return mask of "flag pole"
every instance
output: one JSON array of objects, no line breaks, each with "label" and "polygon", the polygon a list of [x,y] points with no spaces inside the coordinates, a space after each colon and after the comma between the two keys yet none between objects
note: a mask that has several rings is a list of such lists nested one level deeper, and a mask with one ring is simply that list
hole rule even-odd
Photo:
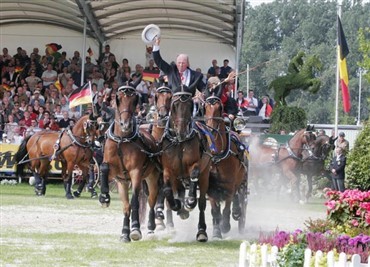
[{"label": "flag pole", "polygon": [[[336,68],[336,89],[335,108],[335,126],[334,128],[335,132],[335,136],[338,136],[338,121],[339,113],[338,109],[339,105],[339,56],[340,58],[339,51],[338,40],[337,40],[337,44],[336,63],[337,61]],[[340,3],[338,6],[338,17],[341,18],[341,12],[342,6]],[[337,37],[338,39],[339,33],[339,22],[337,18]]]}]

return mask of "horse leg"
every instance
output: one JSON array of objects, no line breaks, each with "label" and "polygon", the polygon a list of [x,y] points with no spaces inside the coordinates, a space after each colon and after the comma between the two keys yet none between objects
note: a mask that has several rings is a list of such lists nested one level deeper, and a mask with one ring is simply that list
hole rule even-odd
[{"label": "horse leg", "polygon": [[170,179],[169,177],[165,172],[163,176],[164,180],[164,183],[163,192],[166,199],[171,209],[171,210],[176,211],[180,210],[182,205],[180,200],[174,198],[173,190],[172,189]]},{"label": "horse leg", "polygon": [[306,197],[306,201],[307,203],[309,199],[312,195],[313,185],[313,176],[311,174],[307,174],[308,192],[307,190]]},{"label": "horse leg", "polygon": [[82,192],[85,187],[86,183],[86,181],[87,180],[83,179],[82,180],[78,187],[76,191],[73,192],[74,197],[80,197],[80,196]]},{"label": "horse leg", "polygon": [[72,199],[74,198],[71,192],[72,180],[72,176],[74,165],[74,163],[72,162],[67,164],[67,175],[64,181],[64,185],[66,194],[66,198],[68,199]]},{"label": "horse leg", "polygon": [[159,189],[157,199],[156,207],[155,218],[156,225],[157,230],[163,230],[165,229],[165,225],[163,221],[165,218],[163,211],[164,209],[164,204],[165,198],[163,190],[163,173],[160,174],[159,185]]},{"label": "horse leg", "polygon": [[[179,215],[181,219],[184,220],[188,219],[190,215],[189,211],[187,210],[182,206],[182,207],[177,213],[178,217]],[[181,182],[178,186],[178,197],[181,201],[183,204],[185,197],[185,191],[186,191],[184,186],[183,186]]]},{"label": "horse leg", "polygon": [[153,234],[155,229],[156,229],[155,216],[155,212],[154,208],[157,200],[158,190],[158,178],[157,173],[153,173],[152,176],[147,179],[146,179],[148,186],[149,190],[149,194],[148,201],[150,209],[149,211],[148,226],[148,234]]},{"label": "horse leg", "polygon": [[220,203],[213,199],[210,199],[211,209],[212,218],[213,226],[213,239],[222,239],[221,228],[220,229],[221,216]]},{"label": "horse leg", "polygon": [[130,237],[132,240],[137,241],[141,239],[142,235],[140,230],[139,209],[140,204],[139,203],[139,198],[140,184],[141,186],[139,171],[134,171],[136,172],[130,172],[131,181],[132,185],[131,208],[131,228]]},{"label": "horse leg", "polygon": [[196,236],[196,240],[200,242],[204,242],[208,241],[208,235],[207,237],[205,218],[206,199],[205,194],[201,194],[199,198],[199,206],[198,204],[199,210],[199,214],[198,231]]},{"label": "horse leg", "polygon": [[[122,233],[119,240],[126,243],[131,241],[130,236],[130,207],[128,195],[129,186],[127,182],[118,182],[117,185],[119,195],[121,200],[123,204],[123,224]],[[109,186],[108,189],[109,191]]]},{"label": "horse leg", "polygon": [[227,199],[225,202],[225,206],[223,210],[222,216],[222,220],[221,227],[222,233],[228,233],[230,230],[231,229],[230,220],[231,208],[230,210],[231,204],[231,199]]},{"label": "horse leg", "polygon": [[99,196],[99,201],[103,207],[109,207],[110,203],[109,186],[109,181],[108,177],[109,173],[109,167],[108,163],[103,162],[100,167],[100,171],[101,187],[101,192]]},{"label": "horse leg", "polygon": [[191,171],[190,178],[189,190],[188,197],[185,201],[185,209],[189,211],[193,210],[197,204],[197,189],[198,179],[200,172],[199,168],[197,167]]},{"label": "horse leg", "polygon": [[88,171],[88,190],[91,194],[91,198],[96,198],[97,196],[97,194],[94,188],[95,179],[94,164],[90,164],[90,167]]},{"label": "horse leg", "polygon": [[233,197],[232,212],[232,216],[235,221],[238,221],[241,215],[241,208],[239,198],[239,193],[237,192],[236,191]]},{"label": "horse leg", "polygon": [[39,173],[36,170],[35,172],[34,170],[33,175],[35,178],[35,183],[34,187],[35,193],[37,196],[42,196],[43,183],[43,179],[41,178]]}]

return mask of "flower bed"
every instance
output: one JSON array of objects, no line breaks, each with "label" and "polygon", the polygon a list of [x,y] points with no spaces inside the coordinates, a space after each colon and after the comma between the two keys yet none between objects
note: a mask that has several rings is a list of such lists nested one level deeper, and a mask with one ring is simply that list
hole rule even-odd
[{"label": "flower bed", "polygon": [[268,234],[261,234],[259,238],[257,248],[264,244],[270,247],[276,246],[278,250],[276,261],[279,266],[289,267],[304,266],[305,251],[308,247],[314,255],[316,252],[323,253],[321,260],[322,266],[326,266],[326,261],[327,253],[334,253],[334,257],[337,261],[341,252],[345,253],[349,262],[352,255],[359,255],[362,263],[367,263],[370,255],[370,191],[364,192],[357,190],[347,190],[343,193],[331,190],[325,190],[327,213],[327,220],[307,220],[305,224],[306,230],[297,230],[293,232],[289,232],[276,230],[275,232]]}]

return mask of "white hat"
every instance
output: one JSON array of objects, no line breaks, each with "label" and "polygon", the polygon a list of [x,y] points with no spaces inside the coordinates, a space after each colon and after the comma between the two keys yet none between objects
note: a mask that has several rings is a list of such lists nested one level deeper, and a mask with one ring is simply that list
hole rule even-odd
[{"label": "white hat", "polygon": [[142,33],[142,39],[144,43],[149,44],[153,44],[155,40],[155,37],[161,38],[160,37],[161,32],[159,27],[157,25],[153,24],[148,24],[144,29]]}]

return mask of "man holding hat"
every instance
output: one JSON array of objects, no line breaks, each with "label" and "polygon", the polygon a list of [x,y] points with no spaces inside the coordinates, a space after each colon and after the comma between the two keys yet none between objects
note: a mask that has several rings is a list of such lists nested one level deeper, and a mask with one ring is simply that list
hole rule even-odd
[{"label": "man holding hat", "polygon": [[184,54],[179,54],[176,59],[176,62],[169,64],[163,60],[160,54],[160,49],[159,45],[161,40],[156,36],[155,41],[153,48],[153,54],[154,60],[156,64],[159,68],[168,78],[168,84],[170,88],[175,89],[175,87],[182,85],[188,86],[192,84],[196,81],[196,88],[202,92],[205,88],[205,85],[202,80],[202,73],[197,72],[189,68],[189,59],[188,55]]},{"label": "man holding hat", "polygon": [[337,142],[336,147],[338,147],[342,148],[344,156],[345,155],[348,153],[349,149],[349,144],[348,140],[345,139],[345,134],[344,132],[340,132],[339,135]]}]

